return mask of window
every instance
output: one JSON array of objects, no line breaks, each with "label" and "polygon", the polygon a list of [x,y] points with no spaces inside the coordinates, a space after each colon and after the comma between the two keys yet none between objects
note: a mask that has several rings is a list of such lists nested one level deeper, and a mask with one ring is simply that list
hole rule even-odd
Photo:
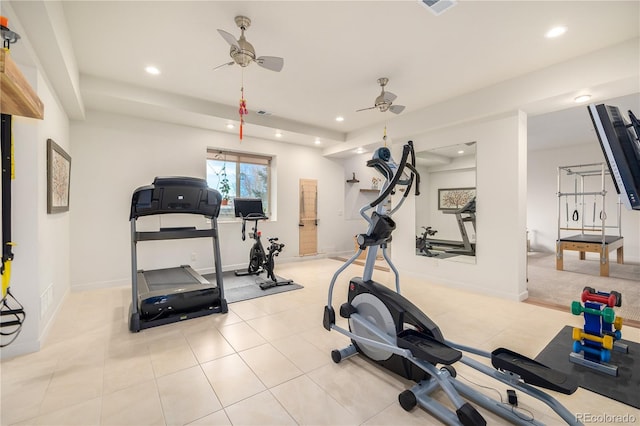
[{"label": "window", "polygon": [[[223,204],[220,215],[222,217],[234,217],[233,200],[237,197],[261,198],[266,213],[270,212],[270,179],[271,157],[209,149],[207,153],[207,181],[209,186],[220,191],[223,197]],[[228,200],[225,205],[225,199]]]}]

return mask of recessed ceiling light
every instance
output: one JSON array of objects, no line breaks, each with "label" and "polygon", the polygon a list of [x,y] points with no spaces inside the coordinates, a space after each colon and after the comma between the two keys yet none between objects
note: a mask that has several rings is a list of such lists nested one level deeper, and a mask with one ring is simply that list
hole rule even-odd
[{"label": "recessed ceiling light", "polygon": [[459,154],[464,154],[464,150],[460,150],[456,152]]},{"label": "recessed ceiling light", "polygon": [[355,151],[355,153],[360,154],[364,153],[364,149],[362,148],[357,148]]},{"label": "recessed ceiling light", "polygon": [[234,124],[230,123],[229,123],[225,126],[229,129],[233,129],[235,127]]},{"label": "recessed ceiling light", "polygon": [[590,98],[591,100],[591,95],[590,95],[587,94],[578,96],[573,100],[577,103],[582,103],[588,101]]},{"label": "recessed ceiling light", "polygon": [[549,30],[545,35],[545,37],[550,38],[554,38],[558,37],[562,35],[567,31],[567,27],[562,26],[558,26]]},{"label": "recessed ceiling light", "polygon": [[321,144],[321,140],[319,139],[317,139],[313,142],[317,145]]},{"label": "recessed ceiling light", "polygon": [[275,136],[279,138],[282,137],[282,133],[279,131],[278,130],[275,134]]},{"label": "recessed ceiling light", "polygon": [[344,121],[344,117],[340,116],[338,116],[334,119],[339,122],[343,122]]},{"label": "recessed ceiling light", "polygon": [[160,70],[157,67],[153,66],[147,66],[145,69],[146,72],[153,75],[158,75],[160,74]]}]

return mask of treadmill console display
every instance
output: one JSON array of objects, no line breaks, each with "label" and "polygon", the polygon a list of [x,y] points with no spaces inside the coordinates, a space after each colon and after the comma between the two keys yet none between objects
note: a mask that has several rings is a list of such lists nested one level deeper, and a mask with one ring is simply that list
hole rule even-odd
[{"label": "treadmill console display", "polygon": [[205,179],[189,177],[155,177],[153,184],[141,187],[135,190],[132,198],[130,219],[144,216],[171,213],[180,213],[201,214],[209,218],[218,217],[222,198],[221,194],[217,190],[209,188]]}]

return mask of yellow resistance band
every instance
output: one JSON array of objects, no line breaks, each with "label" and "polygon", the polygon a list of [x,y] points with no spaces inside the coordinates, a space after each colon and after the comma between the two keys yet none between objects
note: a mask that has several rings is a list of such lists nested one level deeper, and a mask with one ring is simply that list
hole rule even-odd
[{"label": "yellow resistance band", "polygon": [[11,261],[9,260],[4,263],[4,270],[2,276],[2,296],[3,300],[5,298],[7,294],[7,290],[9,286],[10,281],[11,269]]}]

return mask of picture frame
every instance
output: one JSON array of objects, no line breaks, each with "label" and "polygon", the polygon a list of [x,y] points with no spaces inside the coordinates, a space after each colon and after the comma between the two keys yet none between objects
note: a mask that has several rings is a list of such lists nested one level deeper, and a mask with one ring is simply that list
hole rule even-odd
[{"label": "picture frame", "polygon": [[458,210],[468,203],[472,198],[476,196],[476,187],[465,187],[463,188],[446,188],[438,189],[438,210]]},{"label": "picture frame", "polygon": [[47,139],[47,213],[49,214],[65,212],[69,211],[70,178],[71,164],[71,158],[66,151],[51,139]]}]

